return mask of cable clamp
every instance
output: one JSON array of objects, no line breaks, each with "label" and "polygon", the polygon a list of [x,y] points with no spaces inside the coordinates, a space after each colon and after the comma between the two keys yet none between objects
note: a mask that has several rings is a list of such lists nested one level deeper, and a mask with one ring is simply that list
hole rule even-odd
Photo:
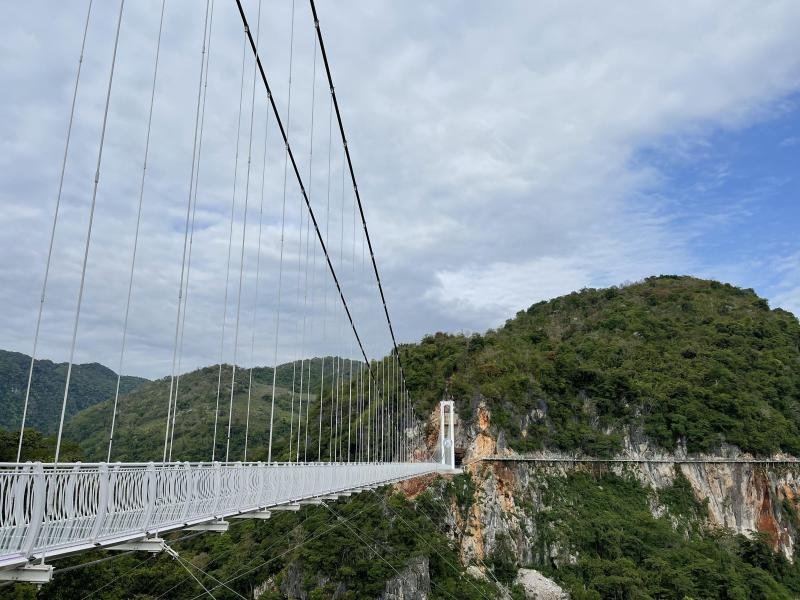
[{"label": "cable clamp", "polygon": [[179,559],[179,556],[177,552],[172,548],[164,542],[163,543],[163,551],[167,553],[169,555],[174,559]]}]

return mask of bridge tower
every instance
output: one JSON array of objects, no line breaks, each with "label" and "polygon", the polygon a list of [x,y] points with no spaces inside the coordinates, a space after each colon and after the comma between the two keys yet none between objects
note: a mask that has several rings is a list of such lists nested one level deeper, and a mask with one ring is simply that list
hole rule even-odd
[{"label": "bridge tower", "polygon": [[442,465],[449,467],[451,470],[455,470],[455,423],[454,400],[447,400],[440,403],[440,441],[441,461]]}]

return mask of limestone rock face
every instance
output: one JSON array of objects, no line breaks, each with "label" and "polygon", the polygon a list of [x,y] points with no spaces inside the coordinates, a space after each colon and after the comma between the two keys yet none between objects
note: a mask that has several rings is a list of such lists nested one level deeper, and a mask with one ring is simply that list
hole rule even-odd
[{"label": "limestone rock face", "polygon": [[289,564],[282,582],[280,588],[281,593],[287,598],[302,600],[307,600],[308,596],[308,592],[302,586],[303,574],[301,567],[295,561]]},{"label": "limestone rock face", "polygon": [[[473,418],[456,423],[456,446],[464,449],[463,467],[472,477],[474,497],[463,506],[439,493],[440,500],[449,502],[450,509],[440,517],[439,526],[458,548],[461,562],[473,577],[486,580],[491,574],[487,566],[495,553],[511,546],[517,566],[548,564],[558,568],[579,561],[567,538],[537,528],[536,510],[548,510],[544,499],[546,476],[567,474],[578,471],[595,473],[612,472],[621,476],[633,476],[645,486],[658,491],[671,486],[679,475],[687,480],[697,500],[707,507],[706,523],[711,527],[724,527],[744,535],[766,534],[773,547],[792,561],[800,535],[800,464],[779,464],[786,456],[773,456],[778,464],[749,463],[752,457],[731,446],[722,446],[714,455],[690,454],[680,445],[671,453],[652,445],[642,432],[629,432],[618,457],[634,461],[615,463],[581,463],[579,458],[545,450],[534,454],[546,461],[535,463],[484,460],[491,455],[513,457],[516,453],[505,445],[503,432],[493,427],[491,409],[478,400]],[[526,591],[527,597],[545,600],[569,597],[554,583],[532,569],[520,569],[518,581]],[[438,444],[438,410],[433,410],[426,430],[427,434],[415,451],[419,456],[433,456]],[[426,598],[422,595],[413,596],[401,584],[403,577],[391,581],[383,598]],[[404,491],[411,499],[430,485],[437,496],[438,479],[432,478]],[[523,420],[522,427],[546,417],[546,406],[537,408]],[[659,504],[658,496],[654,494],[649,508],[656,518],[667,513],[667,508]],[[508,592],[499,585],[498,594]],[[721,458],[740,462],[720,462]]]},{"label": "limestone rock face", "polygon": [[431,585],[429,569],[429,562],[427,557],[418,557],[411,560],[400,574],[387,582],[385,590],[380,597],[381,600],[427,600],[431,593]]},{"label": "limestone rock face", "polygon": [[559,585],[550,579],[533,569],[520,569],[515,582],[523,587],[526,598],[532,600],[566,600],[570,597]]}]

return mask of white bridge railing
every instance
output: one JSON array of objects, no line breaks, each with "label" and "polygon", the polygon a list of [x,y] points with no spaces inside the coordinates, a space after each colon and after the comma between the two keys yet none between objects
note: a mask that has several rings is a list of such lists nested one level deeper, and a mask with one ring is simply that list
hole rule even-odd
[{"label": "white bridge railing", "polygon": [[35,559],[66,554],[120,543],[234,515],[266,509],[270,507],[373,485],[389,483],[444,469],[444,465],[432,463],[96,463],[49,464],[36,463],[0,463],[0,569],[18,566]]}]

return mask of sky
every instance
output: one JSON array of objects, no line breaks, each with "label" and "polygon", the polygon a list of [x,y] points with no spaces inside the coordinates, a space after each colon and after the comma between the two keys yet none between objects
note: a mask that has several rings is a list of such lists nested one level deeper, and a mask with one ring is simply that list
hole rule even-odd
[{"label": "sky", "polygon": [[[484,331],[538,301],[586,287],[618,285],[659,274],[691,274],[755,289],[772,306],[800,313],[800,4],[793,0],[633,3],[319,0],[318,11],[363,206],[398,342],[410,342],[436,331]],[[215,2],[207,53],[202,53],[206,1],[172,0],[166,3],[155,90],[147,170],[142,170],[162,2],[128,2],[123,10],[75,349],[76,362],[97,361],[131,374],[155,377],[220,361],[259,365],[326,353],[360,356],[307,216],[253,63],[234,2]],[[0,348],[31,353],[87,5],[72,0],[58,3],[1,3],[0,8],[0,218]],[[343,175],[342,154],[308,4],[301,0],[261,0],[245,0],[244,6],[311,203],[367,356],[382,357],[391,344],[359,222],[354,225],[353,187]],[[117,2],[95,2],[90,15],[37,354],[58,361],[69,358],[118,13]],[[122,335],[140,193],[142,210],[124,355]],[[181,272],[189,273],[183,317],[177,317]],[[200,86],[202,57],[209,56],[207,84]]]}]

